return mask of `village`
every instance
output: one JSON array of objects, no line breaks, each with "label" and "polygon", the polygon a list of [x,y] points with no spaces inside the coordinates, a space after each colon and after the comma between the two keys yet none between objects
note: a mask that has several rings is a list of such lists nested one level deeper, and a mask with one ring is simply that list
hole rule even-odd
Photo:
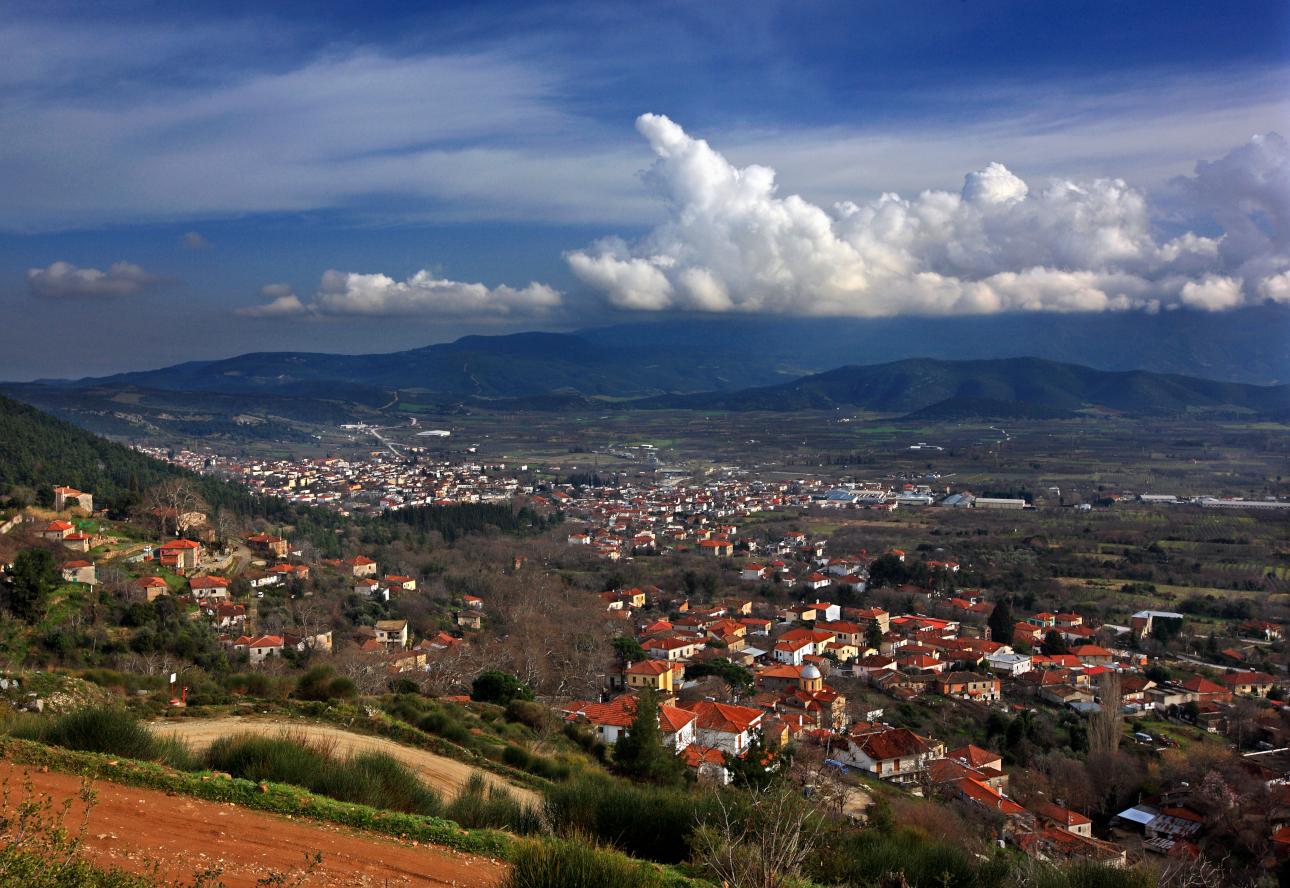
[{"label": "village", "polygon": [[[1195,857],[1208,822],[1199,786],[1170,785],[1120,811],[1094,835],[1092,811],[1034,792],[1012,795],[1006,754],[984,746],[994,728],[1044,718],[1063,726],[1072,748],[1150,758],[1189,742],[1234,744],[1249,771],[1279,800],[1266,837],[1278,855],[1290,850],[1290,794],[1285,790],[1290,734],[1278,712],[1289,681],[1268,656],[1283,640],[1282,624],[1250,618],[1233,625],[1243,644],[1200,661],[1166,645],[1194,633],[1189,616],[1169,610],[1140,609],[1121,623],[1099,623],[1076,611],[1015,611],[1010,600],[959,584],[960,561],[894,549],[833,552],[827,539],[796,531],[774,539],[739,522],[790,507],[896,509],[902,499],[932,497],[927,485],[856,487],[845,497],[818,483],[715,478],[636,487],[547,486],[535,491],[485,476],[485,468],[425,471],[412,480],[396,466],[356,473],[342,460],[291,469],[264,463],[245,466],[266,493],[380,482],[369,492],[432,504],[483,494],[483,486],[527,494],[526,503],[567,514],[563,546],[614,561],[666,551],[715,563],[725,579],[719,589],[685,591],[645,584],[588,594],[585,607],[612,629],[614,653],[596,695],[540,698],[570,723],[587,726],[610,748],[631,728],[643,698],[656,707],[662,740],[702,783],[728,784],[732,759],[784,749],[818,765],[843,792],[843,813],[862,821],[881,787],[977,809],[997,839],[1044,860],[1084,859],[1119,866],[1150,856]],[[172,515],[174,538],[141,542],[95,512],[92,493],[56,487],[53,519],[28,515],[7,532],[27,532],[66,551],[58,569],[69,587],[95,590],[109,574],[127,600],[147,606],[166,598],[209,628],[228,657],[253,669],[320,658],[344,660],[351,672],[377,682],[434,673],[450,661],[489,666],[468,656],[471,648],[488,649],[492,603],[477,595],[455,595],[444,628],[419,636],[396,605],[417,595],[419,577],[387,569],[368,553],[321,559],[283,535],[260,530],[217,545],[202,514]],[[307,600],[325,579],[374,616],[340,635],[323,614],[295,624],[260,614],[273,599]],[[901,716],[911,705],[959,712],[972,727],[942,738]],[[183,683],[175,688],[176,706],[185,703]],[[922,578],[892,585],[894,574]]]}]

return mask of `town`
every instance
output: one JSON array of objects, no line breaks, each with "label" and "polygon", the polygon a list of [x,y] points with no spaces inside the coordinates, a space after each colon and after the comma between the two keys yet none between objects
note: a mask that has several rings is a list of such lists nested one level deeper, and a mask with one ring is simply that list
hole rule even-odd
[{"label": "town", "polygon": [[[1193,867],[1213,842],[1243,841],[1255,859],[1273,862],[1290,850],[1290,801],[1281,790],[1290,765],[1290,725],[1280,704],[1289,685],[1281,609],[1162,607],[1151,583],[1125,583],[1119,595],[1045,611],[1039,604],[1072,598],[993,591],[971,545],[882,545],[906,512],[934,527],[972,515],[990,528],[1020,512],[1096,516],[1089,508],[985,496],[903,479],[842,483],[812,477],[771,481],[737,469],[694,477],[550,480],[520,469],[374,452],[364,459],[234,461],[180,451],[172,463],[243,484],[256,494],[369,520],[409,518],[419,510],[522,506],[557,523],[529,543],[518,539],[496,582],[449,583],[383,544],[326,555],[312,543],[259,521],[239,529],[223,525],[175,484],[147,500],[161,504],[124,523],[95,506],[94,493],[57,485],[49,509],[20,509],[2,527],[6,543],[24,539],[52,546],[68,605],[96,596],[188,617],[185,633],[202,624],[211,642],[196,662],[276,674],[322,662],[370,694],[398,681],[461,701],[489,670],[509,673],[570,726],[586,729],[607,755],[652,712],[660,744],[701,784],[724,786],[738,780],[736,763],[753,754],[833,799],[843,817],[863,824],[903,797],[927,799],[977,823],[973,830],[1035,859],[1130,867],[1151,859]],[[598,575],[625,568],[661,581],[569,588],[565,616],[533,621],[530,632],[590,630],[606,646],[582,659],[525,669],[495,627],[516,624],[518,584],[536,589],[574,565]],[[1258,823],[1233,836],[1212,810],[1217,783]],[[132,641],[134,668],[170,673],[183,659],[173,644],[146,649]],[[1152,514],[1164,497],[1110,494],[1096,510],[1136,518]],[[171,689],[176,707],[199,705],[210,692],[179,681]],[[1196,754],[1215,755],[1224,748],[1234,757],[1221,770],[1191,773]],[[870,528],[874,548],[846,545],[848,520]],[[1203,517],[1213,501],[1171,499],[1171,507]],[[1107,784],[1116,768],[1142,769],[1151,779]],[[1283,532],[1272,511],[1254,507],[1273,536]]]}]

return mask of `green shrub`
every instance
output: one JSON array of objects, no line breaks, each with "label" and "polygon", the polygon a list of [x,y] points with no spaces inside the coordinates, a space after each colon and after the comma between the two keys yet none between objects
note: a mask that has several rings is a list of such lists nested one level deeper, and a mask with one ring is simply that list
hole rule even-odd
[{"label": "green shrub", "polygon": [[521,747],[513,745],[508,745],[503,749],[502,756],[502,760],[507,764],[527,771],[532,765],[533,757],[528,751]]},{"label": "green shrub", "polygon": [[550,711],[543,705],[529,700],[516,699],[508,703],[505,712],[505,717],[510,721],[524,725],[536,731],[540,731],[544,729],[551,717]]},{"label": "green shrub", "polygon": [[690,858],[690,838],[696,826],[715,815],[717,803],[713,797],[679,788],[635,785],[601,775],[583,775],[577,779],[551,787],[545,794],[545,815],[553,827],[563,832],[590,836],[634,856],[665,863],[675,863]]},{"label": "green shrub", "polygon": [[164,763],[176,768],[188,770],[196,766],[195,760],[185,745],[176,738],[158,738],[126,710],[114,707],[92,707],[51,718],[27,719],[16,722],[11,731],[14,736],[81,751],[104,753],[123,757]]},{"label": "green shrub", "polygon": [[[470,699],[505,706],[515,699],[533,700],[533,691],[529,686],[512,674],[499,670],[487,670],[476,677],[472,684]],[[491,714],[485,713],[486,718]]]},{"label": "green shrub", "polygon": [[312,668],[299,678],[293,695],[301,700],[322,702],[338,699],[351,699],[357,696],[357,687],[351,679],[337,675],[333,667],[329,665],[320,665]]},{"label": "green shrub", "polygon": [[476,772],[444,810],[443,816],[469,828],[487,828],[506,829],[519,834],[529,834],[539,831],[542,825],[539,812],[519,803],[512,794],[501,788],[490,784],[482,774]]},{"label": "green shrub", "polygon": [[581,840],[550,838],[540,843],[525,843],[516,849],[512,868],[504,884],[504,888],[648,888],[662,888],[664,880],[657,870]]},{"label": "green shrub", "polygon": [[1007,870],[1006,863],[978,863],[963,849],[910,829],[904,829],[889,833],[871,829],[836,834],[828,844],[829,852],[808,863],[808,872],[815,881],[864,885],[879,883],[891,873],[902,874],[910,888],[975,888],[982,885],[997,885],[1003,883]]},{"label": "green shrub", "polygon": [[277,738],[243,734],[220,738],[207,750],[206,758],[209,768],[249,780],[291,784],[334,799],[389,810],[436,817],[442,811],[442,801],[437,793],[425,786],[409,768],[385,753],[362,753],[346,759],[336,757],[326,746],[285,735]]}]

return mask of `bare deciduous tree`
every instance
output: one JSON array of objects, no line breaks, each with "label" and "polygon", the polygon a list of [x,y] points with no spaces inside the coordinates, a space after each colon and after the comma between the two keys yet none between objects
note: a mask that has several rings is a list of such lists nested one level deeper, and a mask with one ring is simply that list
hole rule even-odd
[{"label": "bare deciduous tree", "polygon": [[1108,671],[1102,675],[1099,688],[1100,708],[1091,718],[1089,736],[1091,753],[1112,753],[1117,752],[1122,733],[1122,682],[1119,673]]}]

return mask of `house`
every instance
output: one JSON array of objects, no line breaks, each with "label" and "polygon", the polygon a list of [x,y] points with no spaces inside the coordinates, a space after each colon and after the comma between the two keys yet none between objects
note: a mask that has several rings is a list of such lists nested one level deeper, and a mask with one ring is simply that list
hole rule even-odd
[{"label": "house", "polygon": [[715,748],[735,756],[742,755],[752,741],[754,734],[760,730],[764,715],[762,710],[748,707],[701,700],[684,707],[696,715],[697,742],[704,746]]},{"label": "house", "polygon": [[1115,662],[1113,652],[1101,646],[1090,644],[1076,646],[1069,652],[1087,666],[1109,666]]},{"label": "house", "polygon": [[1261,638],[1267,641],[1280,641],[1284,638],[1282,627],[1278,624],[1261,620],[1246,620],[1239,624],[1238,628],[1242,635],[1249,637]]},{"label": "house", "polygon": [[333,634],[330,629],[316,634],[285,632],[283,634],[284,642],[286,646],[302,652],[308,650],[318,653],[330,654],[333,649]]},{"label": "house", "polygon": [[741,575],[741,579],[747,581],[758,581],[766,578],[767,568],[761,564],[751,563],[746,565],[742,568]]},{"label": "house", "polygon": [[1181,683],[1181,688],[1194,696],[1197,701],[1203,703],[1211,701],[1222,702],[1231,701],[1232,691],[1201,676],[1193,676]]},{"label": "house", "polygon": [[369,577],[363,577],[355,580],[352,588],[355,595],[367,597],[379,597],[383,600],[389,601],[389,588],[383,588],[379,582],[373,578]]},{"label": "house", "polygon": [[1032,659],[1028,656],[1014,653],[1009,649],[1005,648],[988,655],[986,659],[988,667],[993,671],[1014,677],[1024,674],[1030,671],[1032,667]]},{"label": "house", "polygon": [[868,629],[867,624],[840,620],[817,622],[815,628],[820,631],[831,633],[836,636],[837,640],[860,649],[866,649],[866,636]]},{"label": "house", "polygon": [[693,743],[682,750],[682,755],[687,767],[694,771],[701,784],[721,786],[728,785],[732,778],[725,764],[725,753],[719,749]]},{"label": "house", "polygon": [[800,580],[806,588],[813,590],[817,590],[825,588],[832,582],[828,576],[817,571],[805,574]]},{"label": "house", "polygon": [[1266,697],[1273,687],[1276,680],[1271,675],[1260,672],[1247,671],[1249,672],[1229,672],[1220,677],[1220,682],[1231,690],[1233,694],[1244,696]]},{"label": "house", "polygon": [[780,639],[773,646],[772,653],[775,659],[780,662],[796,666],[802,664],[806,656],[815,654],[815,642],[810,637],[804,638]]},{"label": "house", "polygon": [[852,764],[881,779],[906,782],[925,770],[929,761],[942,756],[944,747],[942,743],[921,736],[906,728],[894,728],[883,725],[860,724],[845,736],[845,746],[835,754],[845,763]]},{"label": "house", "polygon": [[477,610],[482,610],[484,605],[483,599],[472,595],[467,594],[462,596],[463,604],[467,607]]},{"label": "house", "polygon": [[856,677],[871,679],[883,673],[897,672],[898,667],[895,660],[889,657],[880,655],[869,655],[856,660],[853,665],[853,672]]},{"label": "house", "polygon": [[61,568],[62,577],[64,582],[73,583],[78,583],[91,586],[97,584],[96,567],[92,562],[83,560],[72,560],[64,563]]},{"label": "house", "polygon": [[841,609],[839,605],[834,604],[824,601],[816,600],[809,605],[816,611],[816,620],[827,621],[838,621],[841,617]]},{"label": "house", "polygon": [[1127,865],[1127,851],[1118,844],[1079,834],[1045,822],[1041,820],[1036,829],[1021,828],[1015,829],[1014,836],[1019,848],[1028,855],[1042,860],[1057,861],[1087,861],[1111,867],[1122,867]]},{"label": "house", "polygon": [[382,620],[375,623],[374,628],[376,641],[386,647],[403,648],[407,647],[409,640],[408,622],[404,620]]},{"label": "house", "polygon": [[285,645],[283,637],[278,635],[264,635],[247,641],[246,648],[251,664],[260,664],[270,657],[281,654]]},{"label": "house", "polygon": [[936,690],[943,695],[959,699],[981,702],[994,702],[1000,700],[1001,682],[997,677],[968,672],[953,672],[938,677],[935,682]]},{"label": "house", "polygon": [[193,577],[189,582],[192,597],[199,602],[209,599],[214,600],[227,600],[230,596],[230,581],[220,576],[211,575],[203,577]]},{"label": "house", "polygon": [[1087,837],[1092,837],[1092,822],[1088,817],[1071,810],[1046,801],[1031,805],[1030,809],[1039,820],[1076,835]]},{"label": "house", "polygon": [[363,577],[374,577],[377,573],[377,563],[373,560],[365,556],[359,555],[342,561],[342,565],[349,569],[352,576],[356,578]]},{"label": "house", "polygon": [[159,551],[160,564],[180,574],[184,574],[196,570],[203,553],[203,546],[196,541],[184,539],[175,539],[167,542],[160,546]]},{"label": "house", "polygon": [[286,539],[265,533],[256,533],[245,538],[246,543],[253,549],[266,556],[279,559],[287,557],[289,545]]},{"label": "house", "polygon": [[668,660],[677,660],[688,659],[693,656],[697,648],[696,640],[674,636],[665,636],[665,637],[649,639],[644,642],[643,646],[648,656],[655,659]]},{"label": "house", "polygon": [[218,604],[206,610],[207,615],[211,618],[215,629],[229,629],[240,630],[245,625],[246,615],[246,606],[239,604]]},{"label": "house", "polygon": [[270,572],[281,577],[285,580],[296,579],[302,581],[307,580],[310,575],[310,569],[308,565],[302,564],[296,564],[284,563],[275,565],[270,568]]},{"label": "house", "polygon": [[89,552],[93,545],[94,538],[91,534],[75,531],[65,535],[62,540],[64,546],[73,551],[85,553]]},{"label": "house", "polygon": [[[593,726],[599,739],[612,746],[627,733],[635,719],[638,697],[633,694],[623,694],[606,703],[586,701],[574,701],[561,707],[561,712],[566,721],[587,723]],[[659,727],[664,745],[678,752],[696,742],[696,715],[690,711],[660,702],[659,707]]]},{"label": "house", "polygon": [[459,611],[455,614],[456,625],[464,629],[478,630],[482,628],[482,615],[477,611],[468,609]]},{"label": "house", "polygon": [[53,489],[54,497],[54,511],[61,511],[71,508],[79,508],[88,513],[93,513],[93,495],[70,487],[56,485]]},{"label": "house", "polygon": [[151,603],[161,596],[170,594],[170,589],[165,580],[155,576],[147,576],[138,578],[130,582],[129,586],[132,598],[137,601]]},{"label": "house", "polygon": [[[248,571],[242,575],[248,582],[252,589],[261,590],[264,588],[279,585],[282,581],[282,575],[275,573],[265,573],[254,571]],[[263,597],[263,591],[258,591],[259,596]]]},{"label": "house", "polygon": [[645,659],[629,665],[623,672],[627,688],[637,690],[649,688],[664,696],[671,696],[674,692],[674,683],[678,677],[675,670],[685,668],[680,664],[658,659]]},{"label": "house", "polygon": [[48,523],[38,534],[42,539],[59,542],[63,541],[65,537],[74,532],[74,527],[71,523],[61,520],[55,520]]},{"label": "house", "polygon": [[417,586],[416,580],[412,577],[400,575],[388,575],[382,580],[382,585],[392,593],[397,592],[412,592],[416,590]]},{"label": "house", "polygon": [[890,631],[890,615],[885,609],[875,607],[856,609],[844,609],[842,617],[853,620],[867,627],[870,622],[876,621],[880,630],[884,634]]},{"label": "house", "polygon": [[945,759],[956,761],[974,770],[997,788],[1005,788],[1008,782],[1007,774],[1003,770],[1002,754],[969,744],[965,746],[947,751],[944,755]]},{"label": "house", "polygon": [[699,541],[698,546],[700,553],[706,554],[716,557],[729,557],[733,555],[733,541],[722,539],[709,539]]},{"label": "house", "polygon": [[1140,639],[1147,637],[1153,633],[1156,621],[1161,620],[1174,621],[1180,626],[1185,617],[1182,613],[1148,610],[1144,610],[1133,614],[1130,619],[1130,629],[1134,636]]}]

